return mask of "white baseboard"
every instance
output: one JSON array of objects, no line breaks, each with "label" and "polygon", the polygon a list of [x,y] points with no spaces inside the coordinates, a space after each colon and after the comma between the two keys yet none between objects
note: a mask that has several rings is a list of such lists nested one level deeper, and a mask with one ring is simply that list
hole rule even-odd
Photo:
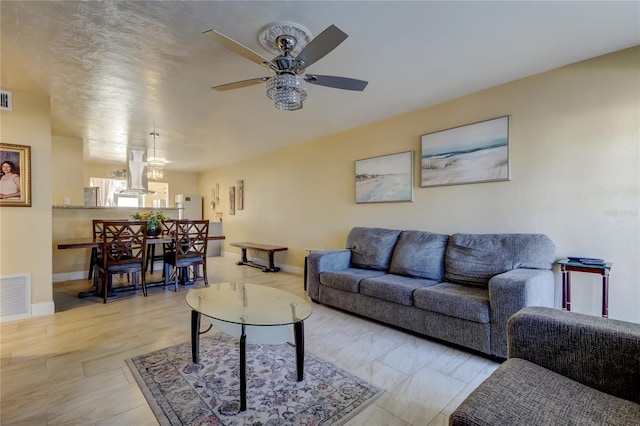
[{"label": "white baseboard", "polygon": [[35,303],[31,304],[30,312],[25,313],[17,315],[14,315],[0,319],[0,322],[7,322],[30,318],[40,316],[51,315],[55,313],[55,305],[53,301],[47,301],[49,302]]},{"label": "white baseboard", "polygon": [[31,305],[31,316],[40,316],[54,314],[55,312],[55,303],[52,301],[47,301],[49,302],[35,303]]},{"label": "white baseboard", "polygon": [[[304,268],[299,267],[285,264],[279,264],[275,261],[275,266],[280,267],[281,271],[302,275],[304,272]],[[241,255],[237,253],[223,251],[221,254],[223,257],[234,258],[239,261],[241,259]],[[256,263],[268,265],[264,261],[260,262],[260,261]]]},{"label": "white baseboard", "polygon": [[52,282],[59,282],[66,281],[83,279],[87,279],[88,275],[88,271],[72,271],[74,272],[61,273],[53,274]]},{"label": "white baseboard", "polygon": [[[73,280],[87,279],[88,271],[72,271],[74,272],[61,273],[53,274],[53,280],[52,278],[53,283]],[[303,268],[290,265],[282,265],[276,263],[276,266],[280,267],[282,271],[297,274],[303,274],[304,269]],[[223,251],[220,256],[237,259],[238,261],[241,259],[241,255],[237,253]],[[160,270],[163,266],[163,261],[156,261],[154,264],[154,270]]]}]

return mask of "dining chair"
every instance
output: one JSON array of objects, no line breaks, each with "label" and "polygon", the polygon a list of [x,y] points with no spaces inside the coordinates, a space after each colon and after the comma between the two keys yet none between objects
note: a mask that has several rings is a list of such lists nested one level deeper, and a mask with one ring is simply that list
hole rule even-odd
[{"label": "dining chair", "polygon": [[194,275],[193,277],[194,283],[197,278],[197,269],[200,264],[203,268],[203,279],[206,286],[208,284],[206,264],[209,220],[176,220],[174,230],[175,234],[174,245],[164,256],[165,272],[164,270],[165,285],[168,285],[170,279],[174,280],[174,290],[177,291],[179,280],[187,281],[189,267],[194,267]]},{"label": "dining chair", "polygon": [[[97,275],[93,272],[98,264],[102,263],[102,244],[97,247],[92,248],[89,268],[88,279],[91,279],[93,274],[93,285],[95,289],[97,282]],[[92,219],[93,238],[95,242],[102,242],[102,238],[103,228],[102,224],[104,221],[104,219]],[[130,275],[131,274],[127,273],[127,282],[130,282]],[[125,219],[121,220],[125,222]]]},{"label": "dining chair", "polygon": [[[88,280],[92,279],[94,269],[98,263],[102,261],[100,255],[102,246],[91,248],[90,266],[89,264]],[[92,219],[92,227],[93,237],[94,241],[102,241],[102,219]],[[94,286],[96,282],[96,278],[94,276]]]},{"label": "dining chair", "polygon": [[[116,274],[129,273],[140,274],[144,296],[147,296],[145,273],[146,235],[147,221],[102,221],[102,261],[96,269],[99,284],[96,288],[98,295],[101,291],[103,298],[103,303],[107,302],[109,291],[113,291],[113,281],[112,276]],[[132,283],[137,287],[138,280],[135,274]]]},{"label": "dining chair", "polygon": [[[174,239],[171,242],[162,244],[162,253],[156,254],[156,244],[147,244],[146,263],[147,261],[147,271],[153,274],[154,270],[154,262],[161,259],[164,263],[164,255],[168,252],[172,251],[174,247]],[[163,237],[175,235],[175,221],[172,219],[162,222],[162,229],[161,236]],[[164,278],[164,264],[163,262],[162,270]],[[147,237],[148,240],[150,237]]]}]

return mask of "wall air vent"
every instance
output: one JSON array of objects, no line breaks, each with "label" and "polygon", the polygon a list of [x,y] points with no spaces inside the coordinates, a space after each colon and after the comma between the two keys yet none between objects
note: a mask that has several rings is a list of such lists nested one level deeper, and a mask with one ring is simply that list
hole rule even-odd
[{"label": "wall air vent", "polygon": [[0,277],[0,321],[19,319],[31,316],[31,277],[29,273],[24,275],[19,275]]},{"label": "wall air vent", "polygon": [[12,92],[3,90],[0,90],[0,110],[11,111],[12,111]]}]

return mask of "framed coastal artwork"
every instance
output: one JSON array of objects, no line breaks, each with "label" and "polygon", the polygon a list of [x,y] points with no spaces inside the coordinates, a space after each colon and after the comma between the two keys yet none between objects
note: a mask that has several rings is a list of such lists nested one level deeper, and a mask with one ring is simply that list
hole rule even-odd
[{"label": "framed coastal artwork", "polygon": [[31,207],[31,147],[24,145],[17,145],[0,143],[0,160],[1,164],[0,173],[0,206],[23,207]]},{"label": "framed coastal artwork", "polygon": [[404,202],[412,202],[413,188],[413,151],[403,152],[359,160],[355,161],[355,193],[356,203]]},{"label": "framed coastal artwork", "polygon": [[509,158],[508,154],[509,130],[509,115],[423,135],[421,139],[421,187],[427,187],[509,180]]}]

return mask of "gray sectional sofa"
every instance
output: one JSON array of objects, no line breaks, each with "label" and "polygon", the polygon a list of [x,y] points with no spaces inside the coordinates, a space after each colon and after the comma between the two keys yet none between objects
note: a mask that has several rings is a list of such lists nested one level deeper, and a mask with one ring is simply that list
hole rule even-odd
[{"label": "gray sectional sofa", "polygon": [[312,252],[307,259],[307,291],[313,301],[335,307],[409,330],[502,358],[507,356],[506,326],[508,318],[520,309],[530,305],[553,307],[555,287],[552,269],[555,256],[555,246],[547,236],[539,234],[461,234],[447,235],[422,231],[356,227],[347,236],[346,249]]},{"label": "gray sectional sofa", "polygon": [[487,379],[476,388],[450,416],[450,426],[469,426],[589,425],[640,425],[640,324],[602,318],[548,308],[528,307],[513,315],[508,321],[509,358]]}]

